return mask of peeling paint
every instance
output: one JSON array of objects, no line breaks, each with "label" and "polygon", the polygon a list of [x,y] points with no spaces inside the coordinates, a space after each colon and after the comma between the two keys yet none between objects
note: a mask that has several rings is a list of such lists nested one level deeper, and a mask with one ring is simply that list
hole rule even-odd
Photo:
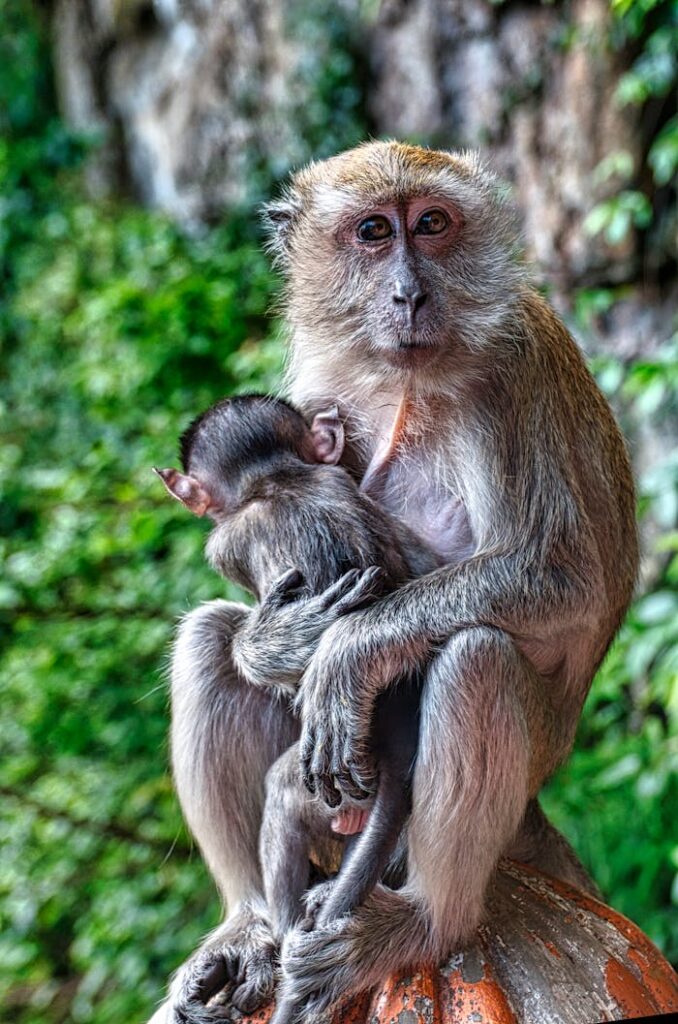
[{"label": "peeling paint", "polygon": [[[450,955],[439,968],[429,967],[395,974],[376,989],[349,1000],[327,1018],[331,1024],[553,1024],[583,1024],[656,1015],[678,1010],[678,977],[651,942],[630,920],[585,894],[515,862],[503,862],[488,898],[488,913],[474,943]],[[271,1007],[243,1019],[241,1024],[268,1024]]]},{"label": "peeling paint", "polygon": [[413,1011],[409,1009],[404,1009],[396,1017],[398,1024],[420,1024],[420,1020],[417,1014]]},{"label": "peeling paint", "polygon": [[634,1018],[658,1013],[659,1009],[648,990],[643,988],[641,984],[626,966],[611,958],[606,967],[605,974],[606,986],[615,1003],[623,1012],[625,1018]]},{"label": "peeling paint", "polygon": [[643,985],[652,996],[658,1006],[662,1008],[662,1012],[678,1011],[678,993],[676,983],[676,976],[669,964],[659,956],[649,958],[635,948],[630,948],[628,954],[630,959],[639,969]]},{"label": "peeling paint", "polygon": [[463,981],[467,984],[479,983],[483,979],[485,972],[483,964],[476,950],[470,949],[464,957],[461,966],[461,974]]},{"label": "peeling paint", "polygon": [[416,996],[414,1000],[414,1007],[421,1016],[422,1024],[436,1024],[435,1019],[435,1004],[433,999],[422,996]]},{"label": "peeling paint", "polygon": [[483,949],[480,947],[467,950],[457,969],[448,974],[445,985],[441,985],[440,1000],[443,1021],[448,1024],[518,1024],[505,995],[489,968]]}]

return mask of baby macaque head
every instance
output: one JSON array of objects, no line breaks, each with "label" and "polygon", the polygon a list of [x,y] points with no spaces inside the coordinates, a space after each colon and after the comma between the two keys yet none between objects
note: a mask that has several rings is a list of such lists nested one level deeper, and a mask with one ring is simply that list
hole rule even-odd
[{"label": "baby macaque head", "polygon": [[246,395],[221,400],[193,421],[181,437],[180,447],[183,472],[173,468],[155,469],[170,494],[198,516],[206,515],[218,522],[238,510],[249,482],[295,463],[334,465],[340,460],[344,445],[344,431],[335,406],[315,416],[310,426],[295,409],[284,401],[261,395]]}]

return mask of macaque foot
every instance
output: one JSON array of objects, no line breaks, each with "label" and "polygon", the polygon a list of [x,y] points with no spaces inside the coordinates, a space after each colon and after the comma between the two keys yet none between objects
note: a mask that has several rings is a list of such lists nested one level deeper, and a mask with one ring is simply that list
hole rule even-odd
[{"label": "macaque foot", "polygon": [[278,998],[292,1001],[304,1009],[298,1019],[313,1019],[327,1011],[341,997],[348,994],[359,974],[354,963],[350,962],[355,950],[354,922],[352,917],[345,917],[322,927],[306,931],[302,927],[289,933],[283,944],[282,961],[282,979],[278,989]]},{"label": "macaque foot", "polygon": [[230,928],[221,941],[213,941],[211,945],[197,954],[185,967],[178,977],[171,997],[172,1005],[168,1020],[172,1024],[208,1024],[239,1019],[240,1014],[253,1012],[272,998],[275,985],[275,974],[278,962],[277,947],[268,923],[260,918],[250,920],[250,926],[235,934]]},{"label": "macaque foot", "polygon": [[278,989],[279,997],[295,1001],[304,1008],[303,1021],[313,1021],[340,1000],[381,983],[391,972],[428,958],[428,933],[425,917],[416,903],[403,894],[378,885],[363,904],[350,914],[309,931],[298,928],[290,932],[284,941],[281,953],[281,982]]},{"label": "macaque foot", "polygon": [[304,912],[301,920],[298,926],[301,931],[309,931],[314,928],[319,913],[322,908],[329,897],[335,884],[335,879],[330,880],[319,883],[305,893],[303,897]]}]

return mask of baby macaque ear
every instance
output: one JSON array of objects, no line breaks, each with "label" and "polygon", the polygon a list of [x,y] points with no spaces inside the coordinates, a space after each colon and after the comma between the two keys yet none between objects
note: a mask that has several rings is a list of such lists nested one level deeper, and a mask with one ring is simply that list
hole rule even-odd
[{"label": "baby macaque ear", "polygon": [[173,468],[160,469],[153,466],[153,471],[160,477],[169,493],[197,516],[203,516],[213,503],[209,494],[204,488],[194,477],[184,474]]},{"label": "baby macaque ear", "polygon": [[338,409],[336,405],[329,409],[319,413],[314,418],[310,427],[317,462],[329,464],[338,464],[344,449],[344,428],[339,416]]}]

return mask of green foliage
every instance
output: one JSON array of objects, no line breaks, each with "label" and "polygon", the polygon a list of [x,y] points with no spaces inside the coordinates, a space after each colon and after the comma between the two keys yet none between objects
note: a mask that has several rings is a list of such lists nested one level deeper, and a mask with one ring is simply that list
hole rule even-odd
[{"label": "green foliage", "polygon": [[[166,648],[177,616],[201,600],[223,594],[225,587],[205,566],[202,551],[204,527],[166,497],[150,467],[176,461],[177,435],[195,413],[235,385],[267,388],[279,376],[280,348],[271,340],[261,344],[273,281],[256,240],[243,241],[233,223],[198,241],[187,240],[163,219],[128,208],[91,206],[63,192],[61,210],[35,209],[30,239],[11,246],[2,318],[5,323],[0,472],[3,568],[0,595],[4,716],[0,740],[5,757],[0,782],[8,811],[3,824],[5,854],[1,992],[17,1020],[29,1024],[66,1019],[50,1000],[59,979],[73,988],[68,1020],[90,1021],[94,1003],[99,1024],[135,1019],[157,997],[170,970],[217,917],[216,900],[181,825],[165,767],[166,697],[163,675]],[[28,806],[18,814],[23,794],[28,794]]]},{"label": "green foliage", "polygon": [[632,226],[643,228],[648,226],[652,218],[652,209],[649,201],[644,194],[636,190],[623,190],[604,202],[596,205],[586,218],[583,227],[586,232],[593,235],[603,232],[606,239],[612,245],[618,244],[624,240]]},{"label": "green foliage", "polygon": [[619,191],[595,206],[584,223],[584,229],[591,235],[602,233],[609,244],[616,245],[623,241],[633,229],[647,230],[653,222],[656,191],[669,184],[678,170],[678,116],[667,116],[663,101],[674,95],[678,80],[678,7],[673,0],[610,0],[614,16],[611,28],[611,41],[618,50],[634,45],[639,51],[629,70],[621,76],[617,86],[616,99],[620,106],[632,105],[643,106],[654,100],[657,108],[652,118],[655,129],[652,137],[648,140],[646,162],[651,174],[645,176],[643,167],[634,167],[630,154],[622,152],[608,153],[595,170],[594,185],[616,178],[621,183]]},{"label": "green foliage", "polygon": [[666,95],[674,83],[676,74],[676,33],[674,27],[666,25],[654,32],[648,38],[642,53],[635,62],[633,68],[620,79],[617,89],[617,98],[621,104],[642,104],[652,97]]},{"label": "green foliage", "polygon": [[[164,219],[129,207],[85,203],[76,167],[84,147],[53,117],[41,33],[32,5],[23,4],[21,29],[2,36],[0,68],[0,251],[2,255],[0,418],[0,621],[3,718],[0,728],[3,859],[0,1000],[14,1024],[92,1021],[103,1024],[140,1019],[160,995],[170,972],[220,915],[216,895],[182,826],[166,767],[166,652],[177,616],[201,600],[223,594],[225,588],[203,563],[204,526],[168,500],[150,467],[175,462],[178,433],[193,415],[226,390],[250,386],[269,389],[279,377],[281,352],[265,316],[275,284],[248,219],[236,216],[203,239],[186,239]],[[14,18],[16,3],[1,10]]]},{"label": "green foliage", "polygon": [[658,185],[668,185],[678,171],[678,114],[667,122],[654,139],[648,154],[648,162],[652,170],[655,181]]}]

